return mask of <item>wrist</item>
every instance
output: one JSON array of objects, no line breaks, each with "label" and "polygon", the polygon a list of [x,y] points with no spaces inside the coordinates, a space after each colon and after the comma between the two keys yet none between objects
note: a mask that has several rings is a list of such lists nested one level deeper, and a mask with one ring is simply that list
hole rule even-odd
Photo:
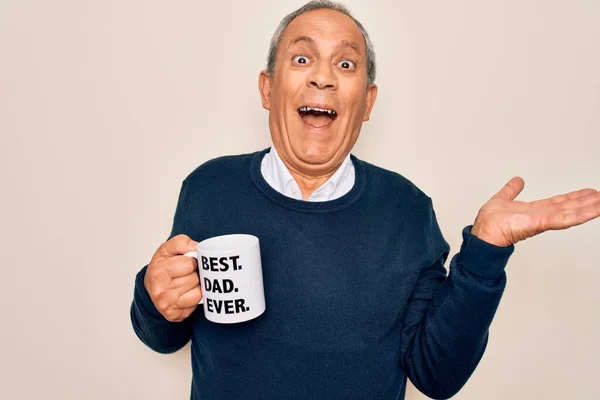
[{"label": "wrist", "polygon": [[471,233],[475,236],[481,240],[493,245],[501,247],[507,247],[511,245],[511,243],[507,242],[505,238],[498,235],[494,235],[484,228],[482,224],[481,224],[476,221],[473,225],[471,229]]}]

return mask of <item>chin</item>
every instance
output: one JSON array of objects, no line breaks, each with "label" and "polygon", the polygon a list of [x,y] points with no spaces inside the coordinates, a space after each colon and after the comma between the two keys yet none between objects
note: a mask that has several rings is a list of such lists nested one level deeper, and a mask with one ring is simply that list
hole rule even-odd
[{"label": "chin", "polygon": [[301,151],[297,153],[297,157],[303,162],[309,164],[325,164],[331,161],[331,160],[335,155],[335,151],[331,149],[320,148],[320,146],[309,146],[311,147],[306,147]]}]

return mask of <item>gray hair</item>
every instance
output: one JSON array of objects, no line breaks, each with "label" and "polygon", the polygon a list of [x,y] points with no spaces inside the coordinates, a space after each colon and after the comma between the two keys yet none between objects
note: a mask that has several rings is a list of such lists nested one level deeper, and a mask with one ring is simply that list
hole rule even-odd
[{"label": "gray hair", "polygon": [[267,62],[267,71],[270,76],[274,74],[277,51],[280,40],[283,33],[288,26],[294,19],[303,14],[310,11],[320,9],[328,9],[340,12],[351,18],[355,23],[361,32],[365,41],[367,56],[367,69],[368,85],[370,85],[375,81],[376,73],[376,66],[374,49],[367,32],[362,24],[352,16],[349,10],[343,5],[334,1],[324,0],[312,0],[300,8],[284,17],[275,32],[271,40],[270,45]]}]

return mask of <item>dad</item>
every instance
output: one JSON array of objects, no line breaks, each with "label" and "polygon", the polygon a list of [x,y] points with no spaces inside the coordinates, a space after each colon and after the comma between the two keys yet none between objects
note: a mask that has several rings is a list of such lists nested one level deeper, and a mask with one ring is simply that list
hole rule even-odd
[{"label": "dad", "polygon": [[[403,399],[408,378],[427,396],[446,399],[459,391],[477,366],[487,344],[488,330],[506,284],[505,266],[517,242],[549,230],[565,229],[600,216],[600,193],[591,188],[528,203],[514,200],[525,185],[520,177],[513,178],[479,210],[473,224],[464,227],[462,249],[451,261],[449,277],[444,266],[450,250],[438,226],[431,199],[401,175],[369,164],[350,154],[364,122],[368,120],[377,96],[374,52],[365,28],[341,5],[325,1],[313,1],[284,18],[271,41],[267,69],[259,74],[259,86],[263,107],[268,110],[272,147],[255,153],[217,158],[200,166],[183,181],[170,239],[159,247],[148,266],[137,275],[131,318],[136,333],[146,345],[161,353],[175,352],[190,341],[193,372],[191,399]],[[246,323],[222,325],[209,322],[203,316],[196,261],[182,255],[195,249],[198,240],[226,233],[248,233],[260,238],[267,309],[263,315]]]}]

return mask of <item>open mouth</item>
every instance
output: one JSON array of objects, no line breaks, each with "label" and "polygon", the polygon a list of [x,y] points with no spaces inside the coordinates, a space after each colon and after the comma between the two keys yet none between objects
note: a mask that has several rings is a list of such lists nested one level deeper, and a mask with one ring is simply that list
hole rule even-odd
[{"label": "open mouth", "polygon": [[304,122],[316,128],[321,128],[326,126],[330,124],[337,119],[338,114],[335,110],[326,108],[315,107],[307,106],[303,106],[298,109],[298,113]]}]

